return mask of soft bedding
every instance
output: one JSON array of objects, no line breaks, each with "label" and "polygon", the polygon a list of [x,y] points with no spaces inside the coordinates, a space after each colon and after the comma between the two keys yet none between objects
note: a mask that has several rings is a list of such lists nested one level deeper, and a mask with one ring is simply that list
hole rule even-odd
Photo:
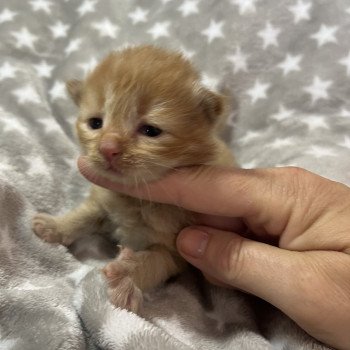
[{"label": "soft bedding", "polygon": [[247,168],[294,165],[306,168],[331,179],[350,185],[350,40],[350,4],[345,0],[225,0],[219,1],[201,0],[131,0],[125,1],[99,0],[51,0],[9,1],[1,0],[0,5],[0,300],[0,349],[22,350],[81,349],[330,349],[308,336],[283,314],[267,304],[238,292],[224,290],[208,285],[196,272],[191,270],[147,295],[144,313],[140,316],[115,308],[108,302],[100,267],[113,256],[115,247],[102,237],[92,236],[79,241],[70,249],[41,242],[31,231],[30,219],[35,212],[63,213],[78,203],[87,193],[89,185],[78,173],[75,163],[79,152],[74,136],[75,107],[65,94],[64,81],[73,77],[81,78],[108,52],[128,45],[150,43],[183,51],[203,73],[203,81],[211,87],[221,89],[231,95],[232,108],[225,134],[241,166]]}]

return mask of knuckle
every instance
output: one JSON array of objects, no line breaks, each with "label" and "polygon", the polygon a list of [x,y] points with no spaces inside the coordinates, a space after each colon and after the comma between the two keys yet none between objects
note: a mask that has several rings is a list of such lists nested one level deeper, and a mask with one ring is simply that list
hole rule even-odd
[{"label": "knuckle", "polygon": [[289,168],[288,169],[288,174],[287,179],[291,182],[295,189],[298,189],[302,183],[309,180],[309,172],[306,170],[302,168],[298,167],[291,167]]},{"label": "knuckle", "polygon": [[310,173],[306,170],[302,168],[298,167],[284,167],[286,168],[281,168],[277,176],[282,177],[282,181],[279,181],[281,185],[276,187],[277,189],[277,195],[281,196],[286,199],[292,199],[296,200],[305,195],[305,189],[309,188],[310,180]]},{"label": "knuckle", "polygon": [[238,281],[239,281],[244,270],[245,265],[244,244],[244,239],[240,237],[236,237],[231,239],[229,243],[225,246],[220,258],[219,268],[227,281],[234,285]]}]

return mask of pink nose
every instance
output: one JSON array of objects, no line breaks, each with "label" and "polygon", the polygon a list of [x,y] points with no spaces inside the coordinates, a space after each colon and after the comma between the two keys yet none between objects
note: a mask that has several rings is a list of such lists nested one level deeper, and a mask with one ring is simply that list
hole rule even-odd
[{"label": "pink nose", "polygon": [[110,138],[109,139],[105,139],[101,141],[99,149],[100,153],[110,162],[111,162],[117,158],[119,158],[118,157],[120,153],[120,147],[118,141],[114,139]]}]

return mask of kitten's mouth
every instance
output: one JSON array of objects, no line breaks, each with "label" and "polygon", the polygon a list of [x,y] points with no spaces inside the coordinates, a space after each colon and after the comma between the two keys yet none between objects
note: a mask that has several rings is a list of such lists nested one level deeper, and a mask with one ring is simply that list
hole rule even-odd
[{"label": "kitten's mouth", "polygon": [[123,173],[120,168],[117,167],[110,163],[106,163],[103,167],[102,165],[102,171],[105,172],[109,173],[114,174],[120,177],[121,175],[122,177]]},{"label": "kitten's mouth", "polygon": [[111,164],[110,162],[104,162],[100,160],[96,159],[92,159],[88,156],[80,156],[78,163],[79,169],[82,174],[88,173],[88,178],[93,178],[98,179],[102,177],[115,182],[123,184],[132,185],[138,185],[138,184],[157,180],[162,177],[164,173],[148,171],[144,173],[143,168],[124,168],[115,164]]},{"label": "kitten's mouth", "polygon": [[[116,166],[110,163],[105,163],[107,164],[93,164],[94,168],[95,169],[98,176],[102,176],[114,181],[121,182],[127,182],[128,174],[119,167]],[[91,161],[90,164],[92,164]]]},{"label": "kitten's mouth", "polygon": [[98,162],[90,160],[88,156],[80,156],[78,160],[78,167],[80,171],[83,175],[88,175],[87,177],[91,179],[97,179],[103,177],[113,181],[120,182],[124,182],[123,180],[125,177],[123,173],[120,169],[117,169],[110,164],[102,164]]}]

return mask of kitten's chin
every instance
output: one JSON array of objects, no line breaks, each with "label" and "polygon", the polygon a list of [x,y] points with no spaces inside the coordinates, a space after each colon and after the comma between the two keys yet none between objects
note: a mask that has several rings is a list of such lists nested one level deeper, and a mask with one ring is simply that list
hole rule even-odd
[{"label": "kitten's chin", "polygon": [[126,184],[130,184],[131,182],[128,176],[124,173],[117,169],[109,167],[108,168],[104,168],[99,165],[94,165],[93,168],[97,176],[103,177],[115,182]]},{"label": "kitten's chin", "polygon": [[89,178],[100,178],[102,177],[115,182],[128,185],[139,185],[143,183],[159,180],[161,177],[165,175],[165,171],[149,172],[145,174],[140,171],[136,169],[120,170],[114,167],[104,165],[95,162],[91,160],[86,156],[82,156],[79,160],[79,167],[81,172],[84,173],[84,169],[89,172]]}]

